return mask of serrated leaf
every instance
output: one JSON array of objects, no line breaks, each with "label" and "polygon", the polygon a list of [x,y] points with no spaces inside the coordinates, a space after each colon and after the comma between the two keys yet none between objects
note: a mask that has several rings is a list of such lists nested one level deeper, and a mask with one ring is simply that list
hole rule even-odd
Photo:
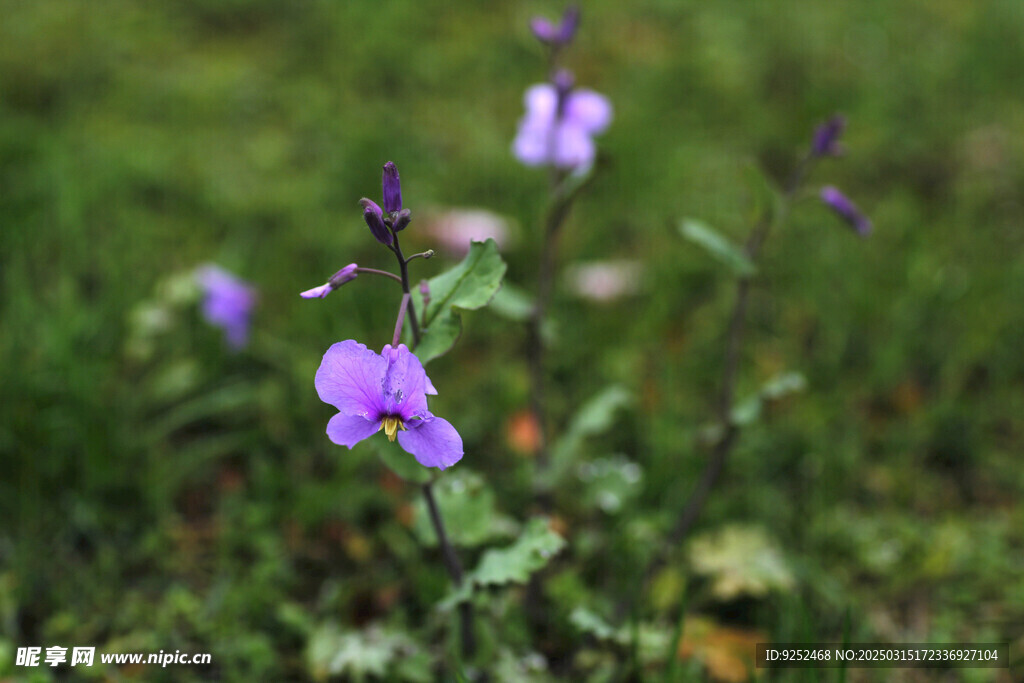
[{"label": "serrated leaf", "polygon": [[701,221],[693,219],[684,219],[680,222],[679,231],[683,237],[703,248],[712,256],[730,268],[737,277],[752,277],[756,272],[756,268],[753,263],[743,251],[720,233]]},{"label": "serrated leaf", "polygon": [[478,309],[488,304],[500,287],[507,267],[499,254],[497,245],[492,238],[483,242],[471,242],[469,252],[460,264],[428,281],[430,296],[429,304],[424,311],[421,294],[418,289],[413,293],[413,302],[417,310],[422,312],[420,322],[422,335],[415,352],[423,364],[446,353],[454,345],[462,330],[460,311]]},{"label": "serrated leaf", "polygon": [[546,519],[536,518],[531,520],[513,544],[505,548],[487,550],[474,570],[465,576],[462,587],[450,595],[438,605],[440,609],[448,609],[468,599],[476,588],[501,586],[511,583],[526,583],[531,575],[545,566],[565,545],[565,540],[551,529]]},{"label": "serrated leaf", "polygon": [[[494,493],[479,475],[464,468],[438,479],[434,487],[435,496],[441,515],[445,522],[450,540],[454,545],[467,547],[479,545],[496,537],[511,536],[517,531],[515,522],[497,512]],[[420,499],[415,503],[413,529],[422,544],[432,547],[437,545],[437,539],[424,500]]]}]

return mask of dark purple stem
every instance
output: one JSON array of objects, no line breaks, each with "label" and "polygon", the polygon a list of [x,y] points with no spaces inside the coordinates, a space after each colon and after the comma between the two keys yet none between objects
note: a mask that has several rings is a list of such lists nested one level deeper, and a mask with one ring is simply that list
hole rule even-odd
[{"label": "dark purple stem", "polygon": [[372,274],[387,277],[401,283],[401,278],[395,274],[385,271],[371,268],[357,267],[354,272],[361,273]]}]

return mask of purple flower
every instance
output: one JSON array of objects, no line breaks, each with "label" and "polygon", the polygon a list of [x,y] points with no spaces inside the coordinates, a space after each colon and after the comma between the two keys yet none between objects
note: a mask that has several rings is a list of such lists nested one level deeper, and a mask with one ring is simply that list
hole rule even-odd
[{"label": "purple flower", "polygon": [[860,210],[857,206],[838,189],[832,186],[826,186],[820,190],[820,199],[853,228],[863,237],[868,236],[872,229],[872,222]]},{"label": "purple flower", "polygon": [[843,152],[843,147],[838,141],[846,126],[846,119],[841,115],[836,114],[817,128],[814,135],[812,145],[812,155],[817,157],[830,156],[840,156]]},{"label": "purple flower", "polygon": [[383,165],[382,182],[382,191],[384,206],[384,211],[390,214],[398,212],[402,210],[402,202],[400,180],[397,168],[393,162],[389,161]]},{"label": "purple flower", "polygon": [[544,17],[534,17],[530,23],[531,30],[537,39],[543,43],[555,47],[561,47],[571,42],[579,25],[580,14],[578,6],[572,5],[565,10],[561,22],[556,26]]},{"label": "purple flower", "polygon": [[337,271],[325,284],[315,288],[301,292],[300,296],[307,299],[318,298],[323,298],[336,289],[357,277],[357,264],[352,263]]},{"label": "purple flower", "polygon": [[573,169],[589,166],[593,161],[596,152],[592,137],[604,131],[611,122],[613,115],[611,104],[605,97],[591,90],[581,89],[560,93],[559,88],[551,84],[537,84],[527,90],[524,99],[526,114],[520,121],[518,133],[513,144],[513,152],[520,161],[529,166],[551,165],[563,169]]},{"label": "purple flower", "polygon": [[227,345],[234,350],[240,350],[248,343],[250,317],[258,296],[255,289],[229,272],[214,264],[207,264],[196,269],[195,278],[203,293],[201,308],[204,318],[211,324],[223,329]]},{"label": "purple flower", "polygon": [[387,344],[379,355],[354,340],[347,340],[333,345],[328,349],[316,374],[315,385],[321,399],[340,410],[328,423],[327,434],[334,443],[350,448],[382,429],[390,441],[395,440],[423,466],[443,469],[456,463],[463,457],[463,447],[461,437],[450,423],[431,414],[427,408],[426,394],[437,394],[418,358],[402,343],[396,349]]}]

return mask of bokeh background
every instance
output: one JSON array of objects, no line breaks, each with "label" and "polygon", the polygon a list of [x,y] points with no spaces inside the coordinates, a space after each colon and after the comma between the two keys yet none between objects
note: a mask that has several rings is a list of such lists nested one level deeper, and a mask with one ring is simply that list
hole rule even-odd
[{"label": "bokeh background", "polygon": [[[320,302],[296,296],[349,262],[390,269],[392,256],[369,237],[356,200],[379,195],[380,165],[395,160],[415,219],[405,234],[406,250],[438,247],[429,216],[453,207],[482,207],[507,220],[508,281],[532,288],[547,178],[509,154],[525,87],[545,78],[543,53],[526,28],[532,14],[560,14],[561,3],[297,0],[114,0],[103,2],[4,1],[0,28],[0,676],[42,681],[71,671],[14,667],[16,646],[95,645],[99,651],[210,651],[213,667],[95,667],[87,676],[109,680],[309,680],[386,670],[386,680],[431,680],[451,671],[450,616],[431,607],[449,591],[438,554],[416,532],[418,489],[387,471],[371,445],[337,448],[322,433],[333,409],[319,402],[311,380],[325,348],[351,337],[379,348],[390,339],[397,296],[393,285],[364,276]],[[1024,632],[1024,99],[1024,5],[1017,0],[877,2],[586,0],[582,30],[566,59],[580,83],[611,98],[617,118],[599,142],[603,160],[563,234],[563,264],[625,259],[639,272],[638,290],[602,302],[578,296],[565,278],[556,289],[550,394],[553,422],[565,426],[588,399],[615,385],[633,397],[600,439],[588,439],[577,474],[556,490],[557,523],[570,544],[546,573],[550,628],[543,641],[530,638],[517,590],[498,591],[479,607],[497,680],[656,678],[667,664],[581,626],[580,607],[612,622],[706,462],[700,431],[712,416],[734,283],[727,272],[675,230],[679,218],[696,217],[740,241],[749,226],[750,167],[783,179],[820,121],[838,110],[848,115],[847,156],[818,166],[789,223],[769,240],[754,293],[740,379],[741,397],[781,372],[802,372],[807,389],[768,406],[744,436],[693,534],[639,605],[637,619],[671,637],[670,614],[687,614],[677,662],[695,680],[747,680],[742,651],[758,640],[1011,642],[1019,654]],[[431,407],[459,426],[468,454],[447,476],[495,502],[495,528],[531,515],[527,374],[522,325],[486,309],[465,316],[466,332],[453,351],[427,368],[440,393]],[[189,273],[203,262],[217,262],[259,287],[251,345],[234,355],[198,314]],[[813,189],[827,182],[844,188],[875,221],[875,234],[862,241],[813,199]],[[1011,680],[1009,671],[848,671],[848,680]],[[436,275],[457,257],[415,262],[414,279]],[[817,680],[819,671],[767,675],[770,680]],[[382,670],[345,650],[382,657]],[[470,566],[481,549],[461,549]]]}]

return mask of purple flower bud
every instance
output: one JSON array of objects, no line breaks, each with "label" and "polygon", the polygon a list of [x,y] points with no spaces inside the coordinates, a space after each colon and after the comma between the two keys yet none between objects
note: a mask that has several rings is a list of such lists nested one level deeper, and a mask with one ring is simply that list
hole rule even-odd
[{"label": "purple flower bud", "polygon": [[856,205],[839,190],[831,185],[821,188],[820,197],[823,202],[852,227],[863,237],[868,236],[872,229],[872,223],[860,210]]},{"label": "purple flower bud", "polygon": [[833,156],[842,155],[843,149],[839,139],[846,126],[846,119],[841,115],[836,114],[817,128],[814,135],[812,145],[812,155],[816,157]]},{"label": "purple flower bud", "polygon": [[398,212],[402,210],[402,201],[399,174],[396,167],[393,162],[389,161],[383,167],[383,176],[382,180],[384,211],[388,213]]},{"label": "purple flower bud", "polygon": [[530,23],[530,27],[535,37],[543,43],[548,44],[554,44],[559,34],[559,27],[554,26],[550,21],[542,17],[534,17]]},{"label": "purple flower bud", "polygon": [[363,216],[374,237],[381,243],[388,246],[392,244],[392,235],[383,220],[383,214],[379,205],[367,198],[361,198],[360,203],[364,208]]},{"label": "purple flower bud", "polygon": [[324,298],[331,292],[357,277],[357,264],[352,263],[338,271],[323,285],[300,293],[300,296],[307,299],[318,298]]},{"label": "purple flower bud", "polygon": [[565,46],[572,41],[579,26],[580,12],[578,6],[572,5],[565,10],[560,23],[556,26],[543,17],[536,17],[531,20],[530,25],[531,30],[536,38],[543,43],[557,48]]},{"label": "purple flower bud", "polygon": [[402,209],[397,215],[394,222],[393,230],[396,232],[403,230],[411,222],[411,211],[408,209]]}]

